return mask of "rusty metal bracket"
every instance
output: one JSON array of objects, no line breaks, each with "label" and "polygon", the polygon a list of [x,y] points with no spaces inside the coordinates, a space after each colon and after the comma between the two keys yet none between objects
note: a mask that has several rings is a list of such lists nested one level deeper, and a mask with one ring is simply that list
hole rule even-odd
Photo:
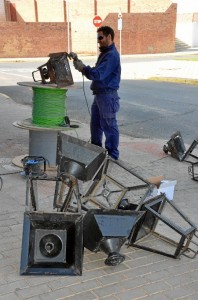
[{"label": "rusty metal bracket", "polygon": [[[44,64],[38,67],[37,70],[32,72],[32,76],[34,81],[36,82],[40,82],[43,84],[56,84],[58,88],[59,87],[65,87],[74,83],[68,59],[69,56],[67,52],[61,52],[57,53],[53,53],[49,54],[49,60]],[[36,72],[40,72],[40,75],[41,79],[37,80],[36,81],[35,74]]]}]

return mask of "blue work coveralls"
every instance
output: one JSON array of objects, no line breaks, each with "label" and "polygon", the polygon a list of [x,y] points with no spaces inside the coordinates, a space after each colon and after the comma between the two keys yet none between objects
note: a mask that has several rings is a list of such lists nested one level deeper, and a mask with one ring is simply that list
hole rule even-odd
[{"label": "blue work coveralls", "polygon": [[94,98],[91,109],[91,120],[90,124],[91,136],[91,143],[92,143],[101,147],[102,143],[103,131],[106,139],[105,142],[105,147],[111,157],[117,160],[119,156],[119,152],[118,148],[119,144],[119,132],[116,118],[116,114],[120,108],[118,92],[120,81],[121,72],[120,57],[114,43],[109,46],[102,49],[97,61],[95,67],[85,66],[82,73],[89,79],[92,80],[90,88],[93,92]]}]

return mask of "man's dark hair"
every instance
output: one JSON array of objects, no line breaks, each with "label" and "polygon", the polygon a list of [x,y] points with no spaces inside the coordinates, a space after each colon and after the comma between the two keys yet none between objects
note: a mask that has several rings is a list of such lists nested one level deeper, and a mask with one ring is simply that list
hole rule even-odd
[{"label": "man's dark hair", "polygon": [[98,28],[97,31],[97,32],[102,31],[105,36],[108,36],[110,34],[113,42],[114,38],[114,35],[115,37],[114,31],[111,27],[107,26],[102,26]]}]

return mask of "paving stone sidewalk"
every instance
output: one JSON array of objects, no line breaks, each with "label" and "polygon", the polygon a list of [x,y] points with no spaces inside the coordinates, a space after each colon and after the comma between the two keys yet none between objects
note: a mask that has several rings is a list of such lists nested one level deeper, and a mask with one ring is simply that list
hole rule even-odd
[{"label": "paving stone sidewalk", "polygon": [[[171,300],[182,299],[189,300],[198,299],[198,257],[191,259],[182,255],[179,259],[170,258],[166,256],[133,247],[122,246],[121,251],[126,257],[125,261],[116,267],[105,266],[104,261],[106,256],[103,252],[93,253],[86,249],[84,253],[83,270],[82,276],[23,276],[19,275],[23,224],[23,216],[25,208],[25,192],[26,182],[25,178],[19,174],[2,175],[3,183],[0,195],[0,300],[48,300],[69,299],[74,300],[105,299],[130,300],[134,299],[157,300]],[[192,179],[188,172],[188,163],[180,162],[163,152],[163,146],[166,141],[153,139],[140,139],[121,136],[120,146],[121,158],[128,166],[146,178],[161,175],[167,180],[177,180],[174,193],[174,201],[185,214],[198,226],[197,211],[198,211],[197,196],[198,183]],[[15,120],[25,119],[32,114],[29,107],[17,104],[0,93],[0,139],[6,131],[8,138],[8,144],[14,148],[13,154],[18,155],[26,154],[28,149],[28,133],[24,130],[14,128],[12,124]],[[20,172],[20,168],[12,163],[14,156],[10,157],[5,153],[1,155],[2,144],[0,144],[0,174]],[[89,140],[89,126],[85,124],[78,132],[78,138]],[[148,74],[144,63],[144,70],[142,65],[137,66],[135,74],[146,75],[150,76],[152,72]],[[167,62],[165,67],[161,63],[161,71],[164,67],[164,73],[169,66],[174,67]],[[127,76],[135,78],[133,67]],[[76,132],[70,132],[70,134],[76,137]],[[177,71],[172,69],[171,73]],[[156,76],[157,71],[153,72]]]}]

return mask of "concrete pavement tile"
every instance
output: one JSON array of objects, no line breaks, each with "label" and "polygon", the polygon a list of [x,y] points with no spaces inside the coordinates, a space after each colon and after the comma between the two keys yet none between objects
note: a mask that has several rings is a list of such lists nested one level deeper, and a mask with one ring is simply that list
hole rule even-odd
[{"label": "concrete pavement tile", "polygon": [[178,300],[180,299],[185,300],[197,300],[198,298],[198,293],[191,295],[186,297],[178,298]]},{"label": "concrete pavement tile", "polygon": [[198,280],[198,269],[194,270],[194,268],[190,273],[190,276],[194,279],[192,280],[196,280],[194,281]]},{"label": "concrete pavement tile", "polygon": [[130,268],[124,272],[126,273],[124,273],[127,278],[133,278],[139,276],[143,276],[147,274],[147,275],[151,274],[150,266],[146,265],[148,266],[140,266],[133,268],[128,267]]},{"label": "concrete pavement tile", "polygon": [[[22,278],[20,277],[24,278],[23,277],[25,278],[23,279],[27,282],[28,286],[32,287],[38,285],[43,284],[43,283],[48,285],[50,287],[50,291],[51,289],[53,290],[50,285],[51,282],[53,282],[58,279],[57,276],[46,276],[48,275],[38,276],[30,275],[24,277],[22,274],[22,276],[19,277]],[[60,276],[59,279],[61,280]],[[57,288],[58,287],[54,288],[57,289]]]},{"label": "concrete pavement tile", "polygon": [[[139,266],[149,266],[151,271],[155,271],[162,269],[167,269],[169,265],[170,266],[179,264],[179,261],[171,258],[165,259],[160,259],[159,255],[157,260],[153,259],[152,261],[149,260],[149,256],[148,259],[144,257],[144,261],[143,259],[141,264],[141,258],[134,261],[129,261],[128,264],[131,268],[135,268]],[[162,257],[164,257],[163,254]]]},{"label": "concrete pavement tile", "polygon": [[51,300],[60,299],[64,298],[63,299],[68,296],[69,296],[69,297],[74,295],[70,288],[68,287],[65,288],[57,289],[53,291],[48,292],[46,293],[47,292],[42,292],[41,290],[40,295],[40,300]]},{"label": "concrete pavement tile", "polygon": [[191,271],[196,270],[197,272],[198,268],[198,261],[190,260],[190,261],[189,263],[189,259],[187,263],[182,263],[182,262],[176,266],[174,264],[168,268],[167,269],[170,274],[173,274],[178,275],[187,273]]},{"label": "concrete pavement tile", "polygon": [[122,281],[127,278],[125,276],[125,275],[126,274],[121,272],[119,273],[113,274],[109,274],[101,277],[99,278],[98,279],[99,283],[100,281],[102,285],[106,285]]},{"label": "concrete pavement tile", "polygon": [[152,295],[157,293],[162,292],[166,290],[170,289],[170,285],[163,280],[160,281],[152,283],[147,284],[149,285],[144,285],[143,288],[146,292],[147,294]]},{"label": "concrete pavement tile", "polygon": [[[7,233],[11,231],[11,228],[9,227],[1,227],[0,230],[0,235],[3,236],[7,234]],[[1,215],[0,218],[1,220]]]},{"label": "concrete pavement tile", "polygon": [[93,290],[94,294],[96,294],[96,295],[99,299],[103,297],[108,296],[114,294],[112,295],[117,295],[120,291],[120,285],[119,285],[116,283],[112,284],[106,286],[103,286],[99,288]]},{"label": "concrete pavement tile", "polygon": [[[176,268],[179,264],[179,268],[181,266],[181,262],[178,260],[171,258],[170,259],[170,260],[163,261],[161,262],[157,262],[150,265],[149,266],[150,271],[152,272],[160,270],[169,270],[169,268]],[[184,265],[183,268],[184,269],[185,269]]]},{"label": "concrete pavement tile", "polygon": [[96,270],[98,271],[92,270],[83,270],[83,280],[96,279],[103,277],[105,274],[106,276],[105,268],[101,268],[101,269]]},{"label": "concrete pavement tile", "polygon": [[[23,230],[23,224],[21,223],[19,224],[13,225],[10,227],[10,231],[8,233],[4,232],[2,234],[2,230],[1,233],[4,238],[6,235],[9,236],[17,236],[21,238],[22,228]],[[21,220],[23,220],[23,212],[19,212],[19,215],[14,216],[14,213],[13,215],[16,219]]]},{"label": "concrete pavement tile", "polygon": [[95,253],[90,251],[86,249],[85,248],[85,252],[84,255],[85,259],[84,263],[87,263],[97,261],[97,260],[104,259],[104,253],[99,251],[100,252]]},{"label": "concrete pavement tile", "polygon": [[[146,284],[148,284],[148,281],[143,277],[140,277],[136,278],[132,279],[134,280],[129,279],[125,280],[121,280],[118,282],[113,284],[107,285],[105,285],[100,288],[95,289],[93,290],[96,295],[100,298],[101,297],[107,296],[113,294],[119,297],[118,294],[122,291],[124,292],[129,290],[131,291],[132,289],[137,290],[142,290],[144,289],[139,288],[142,287]],[[143,294],[145,294],[145,293],[143,290]]]},{"label": "concrete pavement tile", "polygon": [[149,280],[143,276],[140,276],[133,279],[134,280],[128,279],[128,278],[122,281],[120,280],[118,283],[119,286],[120,284],[120,288],[123,289],[133,289],[139,287],[143,287],[150,284]]},{"label": "concrete pavement tile", "polygon": [[[187,284],[191,284],[195,279],[192,278],[195,277],[191,275],[194,273],[191,272],[187,272],[187,273],[174,276],[170,276],[170,277],[165,279],[166,282],[173,287],[181,286]],[[197,285],[197,280],[196,283]]]},{"label": "concrete pavement tile", "polygon": [[[70,287],[73,285],[79,284],[80,285],[82,280],[85,280],[83,275],[83,279],[82,278],[81,276],[65,276],[60,278],[55,277],[54,280],[48,279],[49,280],[48,285],[52,290],[61,289],[61,288]],[[91,277],[90,279],[92,279]],[[96,275],[96,272],[95,273]]]},{"label": "concrete pavement tile", "polygon": [[29,298],[27,299],[29,300],[41,300],[40,296],[34,296]]},{"label": "concrete pavement tile", "polygon": [[14,266],[9,266],[11,265],[4,267],[2,267],[0,268],[1,276],[2,277],[6,279],[8,275],[9,274],[15,272],[15,270]]},{"label": "concrete pavement tile", "polygon": [[[15,290],[16,293],[19,298],[23,299],[27,299],[28,297],[42,295],[42,294],[51,292],[51,290],[47,284],[42,284],[38,285],[24,288],[19,288]],[[49,300],[49,298],[47,299]]]},{"label": "concrete pavement tile", "polygon": [[2,275],[0,278],[0,286],[6,284],[7,283],[5,278],[2,278]]},{"label": "concrete pavement tile", "polygon": [[[198,292],[198,280],[194,281],[189,284],[189,287],[193,289],[197,294]],[[193,279],[192,278],[192,280],[193,280]]]},{"label": "concrete pavement tile", "polygon": [[120,291],[116,293],[116,297],[120,300],[129,300],[142,299],[140,298],[144,299],[146,295],[145,291],[141,288],[136,288],[134,289],[129,289],[124,291],[120,290]]},{"label": "concrete pavement tile", "polygon": [[160,271],[152,272],[148,274],[142,275],[146,278],[148,278],[148,280],[152,283],[154,282],[155,283],[162,280],[168,280],[166,279],[171,278],[171,274],[167,271],[169,270],[158,270]]},{"label": "concrete pavement tile", "polygon": [[20,300],[20,298],[14,293],[7,293],[9,294],[0,295],[0,300]]},{"label": "concrete pavement tile", "polygon": [[160,262],[164,262],[165,261],[164,256],[160,255],[157,256],[153,255],[148,255],[146,256],[134,259],[132,257],[132,260],[127,260],[126,264],[132,268],[143,266],[149,265],[152,264],[159,262],[160,264]]},{"label": "concrete pavement tile", "polygon": [[128,264],[124,262],[116,266],[108,266],[104,268],[105,273],[108,274],[113,274],[121,272],[124,272],[130,268],[126,265]]},{"label": "concrete pavement tile", "polygon": [[96,279],[92,279],[94,280],[81,281],[79,285],[79,283],[71,285],[70,288],[70,289],[74,291],[74,294],[79,293],[83,291],[90,290],[94,290],[94,289],[102,286],[101,282]]},{"label": "concrete pavement tile", "polygon": [[103,297],[100,299],[109,300],[118,300],[118,297],[115,295],[110,295],[108,296]]},{"label": "concrete pavement tile", "polygon": [[105,258],[105,254],[104,257],[102,259],[96,260],[89,262],[85,263],[84,265],[84,269],[87,270],[91,270],[100,268],[104,267],[104,261],[106,257]]},{"label": "concrete pavement tile", "polygon": [[164,296],[164,292],[158,292],[160,293],[150,295],[142,298],[138,298],[138,299],[147,300],[170,300],[170,298],[168,298],[165,294]]},{"label": "concrete pavement tile", "polygon": [[128,267],[123,263],[115,267],[107,266],[106,266],[104,262],[107,256],[106,257],[104,253],[104,258],[100,260],[86,263],[84,266],[85,270],[94,270],[94,269],[96,270],[102,268],[104,268],[105,272],[109,273],[110,272],[114,273],[115,272],[119,272],[119,271],[128,269]]},{"label": "concrete pavement tile", "polygon": [[[13,236],[13,238],[8,241],[7,241],[3,244],[1,244],[1,253],[2,253],[8,249],[8,250],[13,249],[20,249],[21,247],[21,239],[17,238],[19,237],[15,238]],[[1,266],[3,263],[4,262],[0,262]]]},{"label": "concrete pavement tile", "polygon": [[72,300],[92,300],[96,299],[96,296],[90,291],[86,291],[88,292],[85,292],[74,295],[67,297],[61,298],[61,300],[71,299]]},{"label": "concrete pavement tile", "polygon": [[14,271],[19,269],[19,259],[21,259],[17,257],[16,260],[13,256],[11,259],[5,259],[5,262],[3,263],[1,263],[1,267],[2,271],[4,268],[5,272],[6,273],[4,273],[6,277],[7,272],[7,268],[9,271],[9,268],[12,268],[13,270]]},{"label": "concrete pavement tile", "polygon": [[182,298],[186,296],[187,297],[188,295],[188,297],[193,294],[194,294],[194,292],[190,286],[187,285],[183,286],[185,285],[181,286],[165,291],[164,294],[171,299],[177,299]]},{"label": "concrete pavement tile", "polygon": [[138,258],[145,257],[145,256],[147,257],[153,255],[153,254],[147,251],[140,249],[130,246],[128,249],[132,249],[133,251],[128,254],[129,258],[134,259],[134,260]]},{"label": "concrete pavement tile", "polygon": [[0,295],[7,294],[13,292],[14,292],[18,289],[22,289],[27,287],[28,286],[26,282],[21,278],[22,279],[11,283],[6,283],[8,284],[2,285],[0,287]]}]

